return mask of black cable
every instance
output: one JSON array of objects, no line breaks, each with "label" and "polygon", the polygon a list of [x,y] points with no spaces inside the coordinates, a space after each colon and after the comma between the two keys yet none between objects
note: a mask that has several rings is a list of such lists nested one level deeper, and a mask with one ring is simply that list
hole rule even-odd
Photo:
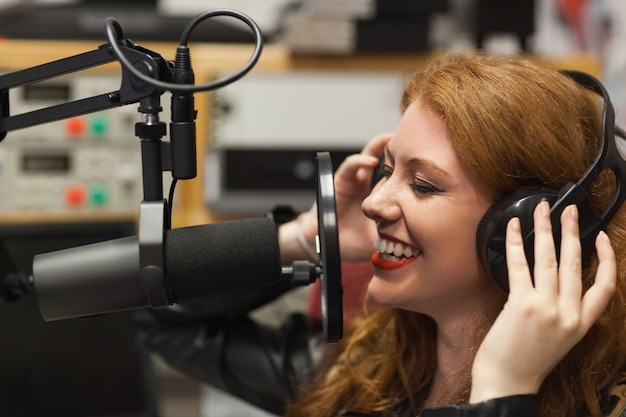
[{"label": "black cable", "polygon": [[110,17],[105,20],[106,35],[108,42],[113,50],[114,54],[124,67],[130,71],[137,78],[159,89],[175,92],[187,93],[192,92],[209,91],[222,87],[240,79],[252,69],[260,57],[263,45],[262,36],[260,29],[254,20],[242,13],[231,9],[212,9],[198,15],[189,23],[182,33],[179,47],[186,48],[190,34],[193,29],[198,23],[211,17],[222,16],[227,16],[236,18],[244,22],[253,32],[255,39],[255,45],[253,53],[245,65],[238,70],[224,77],[213,81],[198,85],[192,84],[178,84],[165,82],[147,76],[136,69],[123,53],[117,41],[120,40],[121,32],[121,28],[119,24],[115,19]]},{"label": "black cable", "polygon": [[173,207],[173,202],[177,180],[176,178],[173,178],[170,184],[168,199],[168,206],[169,218],[171,221],[172,217]]},{"label": "black cable", "polygon": [[[261,32],[256,22],[243,13],[229,9],[212,9],[198,15],[189,22],[182,32],[176,54],[175,69],[186,71],[192,75],[188,43],[193,29],[200,23],[209,18],[219,16],[227,16],[236,18],[242,21],[252,30],[255,40],[255,46],[251,56],[244,66],[237,71],[217,80],[198,85],[191,83],[168,83],[148,76],[138,71],[121,50],[119,42],[123,40],[123,34],[121,26],[115,18],[107,18],[105,22],[106,36],[115,56],[126,69],[130,71],[132,75],[156,88],[180,94],[187,94],[196,92],[213,90],[237,81],[250,71],[256,64],[260,57],[263,45]],[[175,176],[170,185],[168,204],[169,216],[171,220],[173,208],[173,201],[177,180]],[[193,76],[189,79],[193,81]]]}]

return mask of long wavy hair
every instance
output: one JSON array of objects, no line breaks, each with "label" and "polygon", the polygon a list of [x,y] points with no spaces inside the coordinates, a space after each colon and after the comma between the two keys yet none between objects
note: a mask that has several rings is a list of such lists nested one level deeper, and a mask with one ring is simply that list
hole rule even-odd
[{"label": "long wavy hair", "polygon": [[[488,56],[477,52],[440,54],[406,84],[402,101],[403,110],[416,100],[436,111],[445,121],[449,136],[460,156],[476,174],[494,199],[527,187],[546,187],[556,190],[581,177],[596,156],[601,139],[601,110],[599,97],[578,85],[568,77],[544,63],[521,57]],[[300,398],[286,411],[288,417],[305,416],[336,417],[342,408],[370,412],[390,410],[403,402],[414,415],[419,410],[437,369],[435,342],[437,329],[433,320],[422,314],[397,309],[377,308],[355,321],[345,340],[336,346],[311,384],[303,387]],[[607,227],[618,261],[618,281],[616,293],[605,312],[579,344],[575,346],[548,376],[539,393],[539,417],[604,416],[611,388],[622,380],[626,365],[626,210],[622,207]],[[474,339],[474,354],[507,299],[503,292],[484,295],[487,313],[476,314],[473,329],[465,329]],[[462,368],[439,404],[468,402],[471,383],[471,361]],[[593,207],[600,211],[612,197],[616,184],[614,176],[607,172],[595,181],[588,193]],[[583,283],[585,290],[593,283],[598,259],[594,256],[590,268],[584,271]]]}]

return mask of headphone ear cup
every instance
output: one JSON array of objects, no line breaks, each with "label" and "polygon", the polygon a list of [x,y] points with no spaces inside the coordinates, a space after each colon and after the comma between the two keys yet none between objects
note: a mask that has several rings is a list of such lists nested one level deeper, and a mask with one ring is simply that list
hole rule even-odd
[{"label": "headphone ear cup", "polygon": [[522,190],[507,196],[495,202],[487,211],[479,223],[476,236],[476,245],[479,258],[483,267],[491,278],[503,289],[508,292],[509,289],[505,242],[507,225],[510,219],[516,217],[520,219],[521,231],[524,242],[525,251],[530,270],[533,271],[534,257],[534,235],[526,239],[534,229],[533,213],[537,205],[543,201],[547,201],[551,206],[557,201],[557,192],[544,188]]}]

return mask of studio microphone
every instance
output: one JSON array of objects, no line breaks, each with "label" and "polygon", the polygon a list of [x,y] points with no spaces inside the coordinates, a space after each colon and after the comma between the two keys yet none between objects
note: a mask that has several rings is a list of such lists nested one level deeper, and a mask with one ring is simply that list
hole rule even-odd
[{"label": "studio microphone", "polygon": [[[272,219],[262,217],[164,230],[164,289],[171,304],[223,291],[269,285],[290,278],[283,275],[276,226]],[[37,255],[33,259],[33,279],[41,314],[46,321],[89,316],[152,306],[145,288],[142,284],[140,266],[140,248],[138,235]]]},{"label": "studio microphone", "polygon": [[[318,230],[317,243],[320,260],[318,266],[306,261],[296,261],[290,266],[281,265],[277,226],[271,219],[263,217],[172,229],[150,228],[150,239],[163,232],[162,247],[154,248],[152,239],[141,240],[141,227],[138,235],[36,255],[33,260],[33,284],[42,317],[47,321],[91,316],[119,311],[149,307],[159,307],[197,298],[256,287],[309,285],[320,278],[322,322],[326,342],[337,342],[343,336],[343,315],[341,267],[333,177],[332,161],[328,152],[317,152],[317,188]],[[163,267],[142,262],[142,248],[154,256],[156,248]],[[157,218],[148,216],[149,221]]]}]

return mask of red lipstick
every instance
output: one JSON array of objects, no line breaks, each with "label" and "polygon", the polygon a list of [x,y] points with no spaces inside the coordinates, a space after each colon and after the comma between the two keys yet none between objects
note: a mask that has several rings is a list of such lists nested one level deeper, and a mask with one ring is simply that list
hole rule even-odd
[{"label": "red lipstick", "polygon": [[396,262],[383,259],[381,256],[380,252],[375,252],[372,254],[371,261],[375,268],[386,270],[391,270],[400,268],[405,266],[417,259],[417,255],[400,261],[396,261]]}]

